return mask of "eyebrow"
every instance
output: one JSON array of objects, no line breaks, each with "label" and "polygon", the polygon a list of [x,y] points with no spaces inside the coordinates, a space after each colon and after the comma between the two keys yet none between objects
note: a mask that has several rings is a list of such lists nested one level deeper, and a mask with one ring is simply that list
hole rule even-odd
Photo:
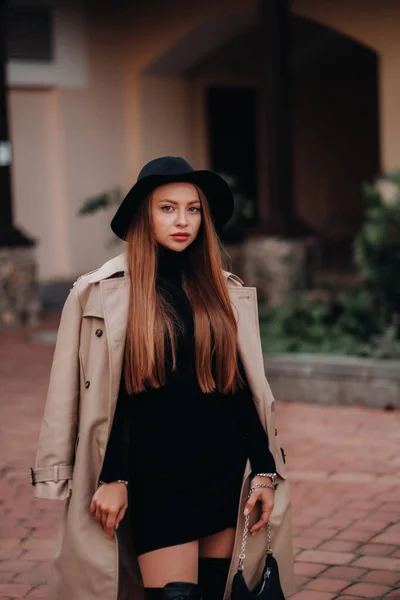
[{"label": "eyebrow", "polygon": [[[164,202],[168,202],[172,204],[178,204],[178,202],[173,200],[165,199],[161,199],[163,200],[159,200],[158,203]],[[200,201],[201,200],[198,199],[188,202],[188,204],[194,204],[199,203],[200,205]]]}]

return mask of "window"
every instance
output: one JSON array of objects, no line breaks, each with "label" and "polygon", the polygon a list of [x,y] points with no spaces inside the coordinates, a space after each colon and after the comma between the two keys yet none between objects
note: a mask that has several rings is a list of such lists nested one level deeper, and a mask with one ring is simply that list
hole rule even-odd
[{"label": "window", "polygon": [[53,26],[53,18],[52,9],[48,6],[33,6],[15,5],[8,7],[7,14],[7,55],[9,60],[37,61],[42,62],[52,62],[54,53]]}]

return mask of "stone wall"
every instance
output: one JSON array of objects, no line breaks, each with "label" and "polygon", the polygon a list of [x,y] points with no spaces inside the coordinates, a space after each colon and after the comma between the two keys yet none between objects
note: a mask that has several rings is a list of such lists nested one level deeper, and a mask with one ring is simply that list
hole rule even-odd
[{"label": "stone wall", "polygon": [[258,299],[263,306],[275,306],[281,304],[288,291],[294,288],[304,288],[306,277],[307,245],[310,241],[300,240],[291,240],[265,236],[250,237],[238,246],[225,246],[232,260],[232,269],[234,273],[241,277],[247,286],[256,286]]},{"label": "stone wall", "polygon": [[344,356],[324,355],[288,354],[271,355],[265,354],[264,359],[265,371],[272,390],[277,400],[332,405],[357,405],[381,408],[395,408],[400,409],[400,362],[396,360],[379,360]]},{"label": "stone wall", "polygon": [[36,276],[36,269],[35,250],[31,247],[4,247],[0,249],[0,328],[18,327],[27,324],[31,325],[37,323],[40,309],[40,304]]}]

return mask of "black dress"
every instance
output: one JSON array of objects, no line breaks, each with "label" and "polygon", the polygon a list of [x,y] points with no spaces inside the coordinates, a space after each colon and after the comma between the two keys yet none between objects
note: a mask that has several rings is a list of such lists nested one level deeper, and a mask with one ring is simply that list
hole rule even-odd
[{"label": "black dress", "polygon": [[[131,395],[127,393],[122,372],[120,389],[113,423],[100,479],[106,482],[122,479],[130,481],[128,488],[132,520],[133,542],[137,555],[160,548],[188,542],[236,526],[237,515],[243,474],[249,456],[253,473],[275,471],[275,462],[269,450],[268,440],[260,421],[248,386],[234,394],[211,393],[204,394],[197,383],[194,361],[194,327],[192,310],[182,286],[181,277],[188,251],[176,252],[160,245],[157,278],[158,289],[174,306],[184,326],[184,332],[178,333],[177,368],[173,372],[171,368],[170,353],[167,357],[167,384],[159,388]],[[124,449],[124,432],[129,440],[128,451]],[[239,361],[243,377],[243,367]]]}]

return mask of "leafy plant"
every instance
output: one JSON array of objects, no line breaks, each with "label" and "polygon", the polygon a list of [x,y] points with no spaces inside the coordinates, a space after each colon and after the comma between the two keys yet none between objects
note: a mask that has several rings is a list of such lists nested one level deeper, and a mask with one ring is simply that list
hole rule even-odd
[{"label": "leafy plant", "polygon": [[395,312],[400,312],[400,279],[398,275],[400,271],[400,170],[396,170],[384,176],[379,177],[373,185],[369,184],[364,184],[364,191],[367,205],[364,223],[354,242],[354,257],[355,263],[364,277],[365,285],[385,310],[388,318]]},{"label": "leafy plant", "polygon": [[90,214],[94,214],[100,210],[106,209],[120,204],[123,198],[122,188],[118,187],[115,187],[100,194],[96,196],[87,199],[81,207],[77,212],[78,216]]},{"label": "leafy plant", "polygon": [[260,327],[264,349],[268,352],[300,352],[341,354],[379,358],[400,358],[400,280],[398,276],[400,269],[400,170],[378,178],[374,184],[364,184],[366,207],[364,223],[354,242],[354,261],[362,276],[362,285],[351,291],[326,290],[322,297],[313,299],[306,293],[292,293],[281,306],[260,311]]},{"label": "leafy plant", "polygon": [[234,209],[232,217],[224,227],[221,235],[222,241],[229,243],[239,243],[243,241],[248,225],[254,222],[256,215],[256,206],[255,199],[250,197],[242,191],[241,186],[237,178],[230,174],[219,172],[218,174],[227,182],[231,189],[234,197]]}]

